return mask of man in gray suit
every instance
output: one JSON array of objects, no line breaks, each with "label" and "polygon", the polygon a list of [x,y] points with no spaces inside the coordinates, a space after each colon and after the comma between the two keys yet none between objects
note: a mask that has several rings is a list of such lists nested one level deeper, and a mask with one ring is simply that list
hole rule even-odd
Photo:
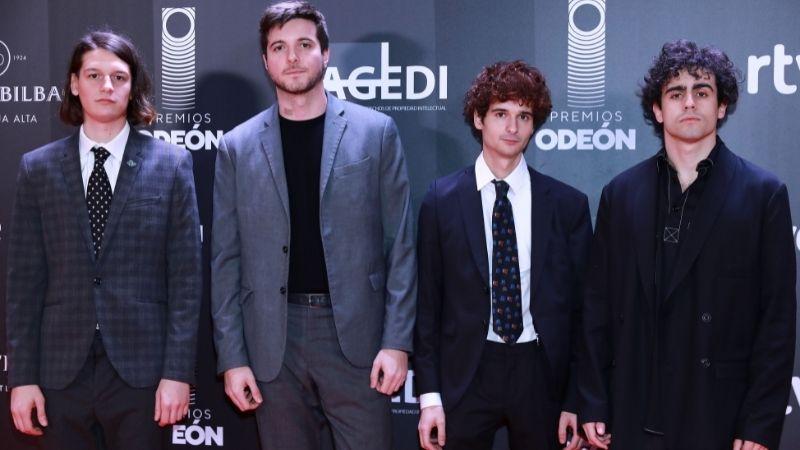
[{"label": "man in gray suit", "polygon": [[138,133],[132,126],[151,122],[156,115],[149,98],[150,82],[134,46],[125,38],[110,32],[92,32],[83,37],[74,49],[65,86],[66,95],[61,107],[61,119],[81,128],[72,135],[25,154],[21,161],[9,243],[7,297],[7,324],[12,417],[19,432],[41,436],[46,449],[95,449],[94,427],[102,427],[108,448],[137,450],[161,448],[162,434],[156,422],[163,427],[179,421],[188,411],[189,383],[193,382],[201,291],[199,220],[195,196],[191,155],[186,151]]},{"label": "man in gray suit", "polygon": [[241,411],[256,409],[263,449],[318,449],[329,424],[337,449],[390,449],[390,396],[405,380],[415,318],[416,268],[408,176],[395,122],[383,114],[340,100],[326,93],[322,81],[329,55],[325,19],[319,11],[305,2],[284,2],[267,8],[259,26],[265,67],[277,90],[277,103],[226,134],[218,151],[215,180],[212,249],[212,304],[219,371],[224,373],[226,393]]}]

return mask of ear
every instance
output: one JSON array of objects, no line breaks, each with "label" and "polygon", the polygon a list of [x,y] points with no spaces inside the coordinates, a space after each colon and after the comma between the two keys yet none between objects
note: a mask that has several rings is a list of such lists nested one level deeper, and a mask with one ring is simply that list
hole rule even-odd
[{"label": "ear", "polygon": [[70,76],[70,90],[73,96],[78,96],[78,78],[76,74],[72,73]]},{"label": "ear", "polygon": [[267,57],[266,53],[262,53],[262,60],[264,67],[267,72],[269,72],[267,61]]},{"label": "ear", "polygon": [[727,108],[727,103],[720,103],[718,107],[718,119],[720,120],[724,118],[726,114]]},{"label": "ear", "polygon": [[473,121],[474,125],[478,130],[482,130],[483,128],[483,122],[477,111],[475,111],[473,117]]},{"label": "ear", "polygon": [[656,119],[658,123],[664,124],[663,123],[663,116],[662,111],[660,106],[657,102],[653,102],[652,109]]},{"label": "ear", "polygon": [[326,67],[327,67],[329,60],[329,54],[330,56],[329,48],[322,52],[323,61],[323,65]]}]

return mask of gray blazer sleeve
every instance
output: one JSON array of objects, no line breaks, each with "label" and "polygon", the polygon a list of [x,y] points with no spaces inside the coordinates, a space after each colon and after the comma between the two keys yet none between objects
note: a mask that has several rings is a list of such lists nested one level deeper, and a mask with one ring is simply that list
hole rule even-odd
[{"label": "gray blazer sleeve", "polygon": [[218,358],[217,368],[220,373],[232,368],[249,365],[243,330],[242,311],[239,300],[240,294],[241,246],[238,230],[238,222],[236,200],[236,176],[235,159],[224,137],[217,152],[213,197],[213,226],[211,256],[211,309],[214,327],[214,340]]},{"label": "gray blazer sleeve", "polygon": [[413,333],[416,313],[417,273],[414,232],[412,222],[412,212],[409,181],[402,147],[395,123],[391,118],[387,118],[384,126],[382,142],[380,168],[381,212],[386,270],[386,289],[384,327],[381,348],[401,350],[411,352],[413,348]]}]

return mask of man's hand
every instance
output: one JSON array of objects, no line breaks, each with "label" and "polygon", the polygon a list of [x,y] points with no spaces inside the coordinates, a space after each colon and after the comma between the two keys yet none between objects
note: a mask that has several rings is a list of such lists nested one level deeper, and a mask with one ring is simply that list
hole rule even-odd
[{"label": "man's hand", "polygon": [[[558,436],[560,444],[563,445],[565,450],[577,450],[583,442],[578,433],[577,415],[566,411],[562,411],[560,416],[558,428]],[[569,431],[572,434],[571,439],[567,441]]]},{"label": "man's hand", "polygon": [[190,387],[188,383],[165,379],[161,379],[155,394],[155,404],[154,421],[158,422],[159,426],[163,427],[174,424],[184,418],[188,413]]},{"label": "man's hand", "polygon": [[10,405],[10,409],[15,427],[21,432],[27,434],[36,436],[40,436],[44,433],[41,428],[34,425],[31,417],[33,408],[36,408],[38,422],[41,426],[46,427],[48,423],[45,411],[45,399],[38,385],[26,385],[13,388],[11,392]]},{"label": "man's hand", "polygon": [[[420,413],[420,418],[418,426],[420,445],[424,450],[441,450],[445,443],[445,415],[442,406],[430,406],[422,409]],[[432,440],[431,435],[434,428],[436,429],[435,437]]]},{"label": "man's hand", "polygon": [[601,449],[608,449],[611,442],[611,434],[606,434],[605,423],[601,422],[591,422],[583,424],[583,429],[590,444]]},{"label": "man's hand", "polygon": [[226,394],[242,413],[243,412],[256,409],[261,404],[263,400],[251,369],[246,365],[241,367],[233,368],[226,371],[224,375],[225,389]]},{"label": "man's hand", "polygon": [[370,387],[383,394],[390,395],[399,389],[405,381],[408,368],[408,356],[406,352],[400,350],[388,349],[381,349],[374,360],[370,377]]},{"label": "man's hand", "polygon": [[768,450],[767,447],[751,441],[744,441],[740,439],[735,439],[733,445],[733,450]]}]

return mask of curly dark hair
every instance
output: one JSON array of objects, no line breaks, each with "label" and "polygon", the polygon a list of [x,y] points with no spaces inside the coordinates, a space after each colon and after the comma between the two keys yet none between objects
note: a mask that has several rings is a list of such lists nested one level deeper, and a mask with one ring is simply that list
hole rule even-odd
[{"label": "curly dark hair", "polygon": [[658,122],[652,109],[654,104],[661,105],[662,88],[673,78],[679,76],[680,71],[685,70],[694,77],[698,78],[706,73],[714,75],[717,87],[717,99],[719,103],[727,105],[727,114],[717,122],[717,128],[721,127],[729,115],[735,111],[739,94],[738,85],[741,79],[741,75],[727,55],[721,50],[712,46],[700,47],[694,42],[685,39],[664,43],[659,55],[654,60],[645,77],[639,93],[645,122],[651,125],[658,136],[663,138],[663,124]]},{"label": "curly dark hair", "polygon": [[543,75],[538,69],[520,60],[508,62],[500,62],[484,67],[465,94],[463,116],[466,123],[470,126],[472,134],[478,142],[482,143],[482,132],[474,126],[474,116],[476,112],[480,118],[485,117],[491,103],[512,100],[518,100],[532,109],[534,130],[545,122],[552,109],[550,93]]},{"label": "curly dark hair", "polygon": [[293,19],[305,19],[314,23],[316,27],[316,36],[321,48],[323,52],[329,48],[329,36],[326,21],[324,16],[316,7],[305,1],[298,1],[292,0],[274,4],[268,7],[264,12],[259,24],[260,41],[262,53],[266,55],[268,32],[275,27],[281,27],[289,21]]},{"label": "curly dark hair", "polygon": [[82,37],[74,48],[70,62],[64,87],[65,95],[60,107],[59,114],[62,121],[70,125],[78,126],[83,123],[83,109],[79,98],[71,93],[71,75],[79,75],[83,62],[83,54],[97,49],[101,49],[111,52],[123,61],[129,66],[131,77],[131,90],[127,110],[127,120],[133,125],[149,125],[156,118],[156,111],[153,105],[152,96],[152,84],[141,57],[132,42],[126,37],[108,30],[90,32]]}]

